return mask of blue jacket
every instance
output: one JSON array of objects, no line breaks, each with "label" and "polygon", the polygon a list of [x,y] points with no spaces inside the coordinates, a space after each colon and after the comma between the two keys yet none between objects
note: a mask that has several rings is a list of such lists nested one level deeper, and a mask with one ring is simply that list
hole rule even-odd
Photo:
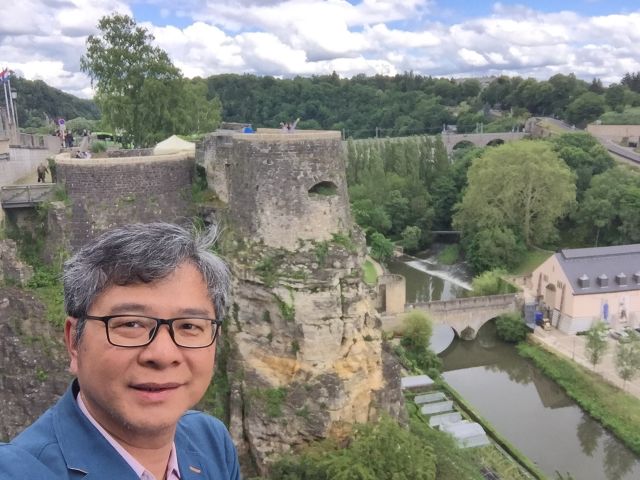
[{"label": "blue jacket", "polygon": [[[0,479],[29,479],[46,480],[53,479],[114,480],[138,480],[135,473],[126,462],[94,427],[78,407],[75,397],[78,391],[78,384],[75,380],[72,385],[58,402],[9,444],[0,444]],[[219,420],[200,412],[187,411],[178,423],[175,438],[179,469],[182,480],[240,480],[240,474],[237,453],[226,428]]]}]

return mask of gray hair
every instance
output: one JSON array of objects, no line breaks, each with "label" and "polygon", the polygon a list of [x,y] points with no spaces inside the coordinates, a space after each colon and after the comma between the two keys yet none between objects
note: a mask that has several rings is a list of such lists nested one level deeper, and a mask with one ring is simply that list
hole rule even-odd
[{"label": "gray hair", "polygon": [[65,262],[63,277],[65,308],[67,315],[77,319],[76,333],[74,339],[76,343],[80,340],[84,327],[88,310],[98,295],[110,286],[148,283],[167,277],[183,263],[188,262],[196,267],[202,274],[215,310],[216,318],[222,320],[227,302],[230,279],[228,267],[218,256],[210,251],[217,238],[217,228],[214,226],[204,232],[193,231],[193,234],[181,226],[165,223],[130,224],[107,231],[83,247],[71,258]]}]

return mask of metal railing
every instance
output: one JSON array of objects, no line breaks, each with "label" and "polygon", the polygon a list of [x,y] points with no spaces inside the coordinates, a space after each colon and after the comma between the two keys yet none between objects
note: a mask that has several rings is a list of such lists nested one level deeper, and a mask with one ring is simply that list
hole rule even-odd
[{"label": "metal railing", "polygon": [[3,208],[16,208],[31,207],[50,199],[55,184],[49,184],[43,183],[41,184],[19,185],[4,186],[0,188],[0,202]]}]

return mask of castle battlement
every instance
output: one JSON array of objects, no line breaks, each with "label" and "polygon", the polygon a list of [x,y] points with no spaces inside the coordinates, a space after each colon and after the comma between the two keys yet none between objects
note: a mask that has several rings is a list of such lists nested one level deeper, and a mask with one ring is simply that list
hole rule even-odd
[{"label": "castle battlement", "polygon": [[321,241],[331,239],[333,233],[345,233],[351,229],[351,221],[345,173],[345,161],[339,131],[303,131],[284,132],[279,129],[261,129],[256,133],[242,133],[235,131],[219,131],[208,135],[196,147],[196,160],[206,168],[209,183],[220,199],[228,204],[230,216],[236,230],[240,235],[276,248],[294,249],[300,240],[312,240]]}]

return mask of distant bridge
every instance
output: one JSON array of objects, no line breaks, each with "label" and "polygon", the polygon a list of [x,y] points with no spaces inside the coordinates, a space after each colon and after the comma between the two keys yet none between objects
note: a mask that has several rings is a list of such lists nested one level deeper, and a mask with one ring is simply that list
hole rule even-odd
[{"label": "distant bridge", "polygon": [[405,304],[405,312],[387,313],[382,313],[383,323],[387,328],[399,327],[402,316],[406,313],[415,310],[425,311],[435,323],[443,323],[451,326],[458,336],[465,339],[473,339],[481,327],[489,321],[503,314],[518,311],[518,294],[504,294],[502,295],[480,296],[448,300]]},{"label": "distant bridge", "polygon": [[37,183],[39,184],[19,185],[13,185],[0,187],[0,202],[3,209],[32,207],[36,206],[42,202],[50,200],[52,191],[55,186],[53,183]]},{"label": "distant bridge", "polygon": [[529,135],[527,132],[502,132],[498,133],[474,133],[462,134],[442,133],[442,140],[448,154],[451,155],[454,149],[468,144],[472,144],[479,147],[483,147],[489,145],[496,145],[514,141],[520,140]]}]

